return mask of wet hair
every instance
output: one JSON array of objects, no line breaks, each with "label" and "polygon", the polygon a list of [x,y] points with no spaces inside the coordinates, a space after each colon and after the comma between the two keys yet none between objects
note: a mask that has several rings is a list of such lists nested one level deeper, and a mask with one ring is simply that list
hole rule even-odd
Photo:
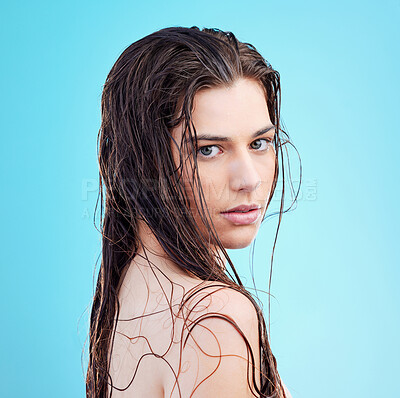
[{"label": "wet hair", "polygon": [[[260,370],[260,388],[255,383],[252,387],[257,397],[285,397],[275,358],[270,347],[263,314],[255,298],[245,288],[228,254],[218,238],[207,209],[197,170],[196,153],[197,149],[196,132],[191,118],[194,96],[200,90],[216,87],[230,87],[240,78],[257,80],[264,92],[271,121],[275,127],[274,145],[276,158],[274,179],[267,207],[270,203],[277,183],[280,155],[283,170],[283,144],[291,141],[280,125],[280,76],[251,44],[238,41],[232,32],[194,27],[169,27],[150,34],[128,46],[113,65],[104,85],[101,101],[101,125],[98,137],[99,193],[95,214],[100,200],[100,231],[102,235],[101,263],[91,310],[89,338],[89,360],[86,378],[86,398],[103,398],[112,395],[113,383],[110,373],[110,359],[120,307],[118,296],[124,274],[140,247],[139,220],[146,223],[169,258],[186,274],[238,291],[249,299],[256,309],[260,347],[260,363],[255,366]],[[198,190],[200,199],[199,213],[210,234],[209,238],[203,235],[195,221],[188,202],[188,196],[181,179],[183,158],[182,148],[192,154],[193,188]],[[182,139],[181,150],[170,132],[181,123],[185,126],[184,131],[188,133],[188,140]],[[220,259],[209,245],[211,241],[217,245],[226,258],[230,268],[222,269]],[[173,144],[181,152],[178,168],[171,153]],[[177,316],[192,297],[192,293],[182,300]],[[281,220],[283,205],[283,188],[278,228]]]}]

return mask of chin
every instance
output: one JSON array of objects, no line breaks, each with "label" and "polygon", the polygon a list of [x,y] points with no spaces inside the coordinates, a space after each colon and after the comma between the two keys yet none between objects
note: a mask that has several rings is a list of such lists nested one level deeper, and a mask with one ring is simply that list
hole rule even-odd
[{"label": "chin", "polygon": [[252,242],[253,241],[245,242],[241,241],[243,242],[234,242],[236,243],[225,245],[224,243],[224,248],[227,249],[240,249],[248,247]]},{"label": "chin", "polygon": [[248,237],[242,234],[241,236],[238,236],[230,238],[225,238],[220,239],[225,249],[240,249],[245,248],[251,245],[251,244],[255,238],[256,234],[250,234]]}]

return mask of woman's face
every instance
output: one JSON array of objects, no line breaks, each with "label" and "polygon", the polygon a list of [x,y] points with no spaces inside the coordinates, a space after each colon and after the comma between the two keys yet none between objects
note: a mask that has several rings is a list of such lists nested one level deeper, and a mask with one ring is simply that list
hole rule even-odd
[{"label": "woman's face", "polygon": [[[273,143],[275,128],[271,122],[264,93],[259,83],[253,80],[241,78],[230,88],[223,87],[203,89],[195,94],[192,120],[197,133],[198,143],[197,163],[199,175],[209,213],[219,238],[226,249],[244,248],[251,244],[257,233],[266,208],[274,176],[275,164],[275,153]],[[205,226],[202,222],[194,201],[196,198],[199,208],[201,208],[198,191],[194,184],[194,193],[189,184],[192,179],[192,168],[193,160],[185,154],[182,159],[186,159],[183,176],[193,215],[203,234],[209,240],[209,235]],[[245,213],[233,212],[223,213],[240,205],[254,205],[260,209]],[[174,138],[180,146],[183,129],[181,124],[171,132]],[[176,145],[171,145],[176,165],[179,165],[179,155]],[[188,148],[190,154],[190,142]]]}]

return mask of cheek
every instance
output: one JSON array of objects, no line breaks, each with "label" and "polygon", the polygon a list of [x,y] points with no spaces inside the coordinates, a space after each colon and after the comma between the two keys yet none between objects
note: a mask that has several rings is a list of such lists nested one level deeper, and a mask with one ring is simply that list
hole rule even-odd
[{"label": "cheek", "polygon": [[202,186],[205,199],[210,207],[214,207],[218,206],[221,201],[226,196],[226,192],[228,185],[228,181],[225,177],[222,169],[217,170],[215,169],[202,170],[199,174]]},{"label": "cheek", "polygon": [[[275,171],[275,164],[274,159],[268,159],[268,162],[264,162],[264,163],[259,165],[258,172],[260,177],[261,183],[257,190],[258,194],[263,196],[267,195],[271,188],[273,182]],[[260,199],[262,198],[257,198]]]},{"label": "cheek", "polygon": [[[227,191],[228,181],[223,177],[221,169],[216,176],[216,170],[203,170],[199,170],[199,175],[205,203],[211,216],[217,212],[221,211],[226,204],[228,195]],[[186,180],[185,186],[191,206],[191,207],[196,215],[200,211],[196,209],[195,199],[199,208],[201,209],[199,187],[194,184],[194,192]]]},{"label": "cheek", "polygon": [[274,153],[272,152],[271,152],[258,162],[256,167],[262,181],[270,181],[272,177],[273,178],[275,171],[275,166],[276,158]]}]

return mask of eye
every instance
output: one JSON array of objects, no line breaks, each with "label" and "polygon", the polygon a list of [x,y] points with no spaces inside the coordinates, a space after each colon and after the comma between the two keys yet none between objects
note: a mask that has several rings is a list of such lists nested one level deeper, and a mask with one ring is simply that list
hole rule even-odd
[{"label": "eye", "polygon": [[212,153],[211,148],[219,148],[215,145],[210,145],[208,146],[204,146],[199,148],[198,153],[199,154],[204,157],[209,158],[211,158],[215,156],[210,156],[210,153]]},{"label": "eye", "polygon": [[[269,150],[272,145],[273,141],[270,139],[265,139],[261,138],[254,141],[253,141],[251,145],[253,149],[255,149],[260,152],[267,151]],[[213,150],[211,149],[218,149],[218,145],[207,145],[209,146],[204,146],[199,148],[197,152],[197,154],[204,158],[210,159],[215,157],[218,152],[214,152],[214,155],[212,155]],[[263,143],[265,144],[260,146],[259,142],[265,142]],[[252,145],[255,143],[258,143],[258,145],[256,144],[256,148]]]},{"label": "eye", "polygon": [[256,149],[261,151],[268,150],[272,145],[272,140],[270,139],[261,139],[254,140],[252,144],[257,143],[261,142],[259,141],[264,141],[266,144],[261,150],[259,145],[256,145],[256,148],[253,147],[253,149]]}]

